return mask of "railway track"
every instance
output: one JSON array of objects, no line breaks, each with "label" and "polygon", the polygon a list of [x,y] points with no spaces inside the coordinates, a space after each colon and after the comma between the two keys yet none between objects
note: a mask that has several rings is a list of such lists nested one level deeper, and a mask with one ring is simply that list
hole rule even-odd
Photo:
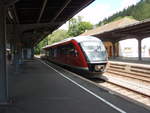
[{"label": "railway track", "polygon": [[123,76],[120,74],[116,75],[118,74],[110,73],[106,72],[105,74],[104,72],[105,82],[100,82],[96,81],[97,84],[113,91],[117,92],[119,94],[123,95],[124,97],[128,97],[128,99],[134,100],[143,104],[147,106],[148,107],[150,107],[150,82],[148,82],[142,79],[138,78],[139,79],[134,79],[133,77],[127,76]]},{"label": "railway track", "polygon": [[137,102],[136,101],[143,104],[140,105],[146,105],[149,109],[150,105],[150,97],[142,93],[140,93],[136,91],[131,89],[132,88],[129,89],[121,85],[117,84],[113,82],[105,81],[107,82],[100,83],[96,83],[99,85],[111,90],[115,92],[118,92],[116,93],[123,96],[124,97],[128,97],[125,99],[131,100],[129,101],[133,100],[133,102]]},{"label": "railway track", "polygon": [[110,61],[108,64],[107,70],[104,74],[104,76],[106,80],[106,82],[100,83],[97,82],[97,84],[112,90],[120,94],[130,98],[144,104],[150,107],[150,65],[135,64],[131,63],[115,62]]},{"label": "railway track", "polygon": [[108,80],[107,81],[111,83],[115,83],[114,84],[122,86],[128,89],[134,90],[136,92],[150,97],[150,82],[146,82],[142,80],[137,80],[129,77],[118,75],[120,76],[113,74],[109,73],[105,73],[107,74],[104,74],[107,79],[108,77]]}]

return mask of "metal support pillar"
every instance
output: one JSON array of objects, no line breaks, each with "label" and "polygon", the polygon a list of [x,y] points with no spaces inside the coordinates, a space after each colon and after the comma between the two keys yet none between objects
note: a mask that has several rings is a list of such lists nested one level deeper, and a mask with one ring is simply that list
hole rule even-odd
[{"label": "metal support pillar", "polygon": [[141,43],[142,39],[137,39],[138,41],[138,60],[142,60],[142,44]]},{"label": "metal support pillar", "polygon": [[16,46],[15,51],[15,69],[18,74],[19,71],[19,62],[20,58],[19,54],[19,50]]},{"label": "metal support pillar", "polygon": [[34,48],[31,48],[31,59],[35,58],[34,57]]},{"label": "metal support pillar", "polygon": [[12,47],[12,63],[14,66],[16,62],[15,59],[16,59],[15,56],[15,44],[13,42]]},{"label": "metal support pillar", "polygon": [[0,104],[4,104],[7,103],[8,99],[8,93],[7,89],[8,90],[7,84],[7,80],[6,65],[6,24],[5,26],[6,22],[5,22],[6,20],[5,15],[6,11],[5,13],[5,7],[4,5],[0,5]]},{"label": "metal support pillar", "polygon": [[18,50],[19,54],[18,52],[19,60],[19,64],[22,64],[23,63],[22,52],[22,48],[21,48]]},{"label": "metal support pillar", "polygon": [[21,47],[20,49],[20,53],[19,51],[20,59],[20,64],[23,64],[23,54],[22,53],[23,49]]},{"label": "metal support pillar", "polygon": [[23,55],[25,61],[27,58],[27,49],[25,47],[23,50]]},{"label": "metal support pillar", "polygon": [[13,52],[12,54],[13,46],[11,42],[10,41],[10,45],[11,55],[11,63],[12,65],[13,57]]}]

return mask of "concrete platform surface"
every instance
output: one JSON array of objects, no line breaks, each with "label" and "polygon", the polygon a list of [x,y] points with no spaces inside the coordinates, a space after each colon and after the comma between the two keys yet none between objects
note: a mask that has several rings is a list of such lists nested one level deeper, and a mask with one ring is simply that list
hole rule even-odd
[{"label": "concrete platform surface", "polygon": [[9,94],[13,99],[14,100],[13,104],[12,104],[5,106],[0,106],[0,113],[149,113],[150,111],[140,106],[126,100],[116,95],[114,95],[105,90],[98,87],[92,85],[86,81],[82,80],[79,78],[74,76],[70,73],[54,65],[49,66],[40,62],[41,61],[33,60],[25,63],[20,69],[17,73],[13,71],[13,67],[10,67],[9,76]]},{"label": "concrete platform surface", "polygon": [[136,57],[116,57],[115,59],[113,58],[109,58],[109,61],[117,62],[130,63],[134,64],[138,64],[141,65],[139,64],[143,65],[142,64],[146,65],[150,65],[150,57],[144,58],[141,59],[143,60],[138,60],[138,58]]}]

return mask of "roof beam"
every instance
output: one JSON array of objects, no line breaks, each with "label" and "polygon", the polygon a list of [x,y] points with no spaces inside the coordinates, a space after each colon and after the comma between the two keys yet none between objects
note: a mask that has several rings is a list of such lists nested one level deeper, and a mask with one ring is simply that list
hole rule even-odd
[{"label": "roof beam", "polygon": [[44,1],[40,14],[38,18],[37,23],[39,23],[44,12],[45,6],[46,8],[47,0],[44,0]]},{"label": "roof beam", "polygon": [[3,0],[4,2],[3,3],[7,6],[13,5],[14,4],[20,0]]},{"label": "roof beam", "polygon": [[28,30],[33,29],[37,29],[47,27],[51,28],[52,25],[59,25],[63,23],[61,22],[55,22],[57,23],[54,22],[52,23],[42,23],[30,24],[18,25],[20,29],[22,32]]},{"label": "roof beam", "polygon": [[50,31],[51,32],[44,33],[39,39],[34,42],[33,42],[32,46],[33,44],[33,48],[35,46],[48,35],[52,32]]},{"label": "roof beam", "polygon": [[[63,24],[59,24],[56,28],[57,29],[67,21],[71,18],[74,17],[72,16],[76,14],[84,8],[94,1],[96,0],[91,0],[88,2],[84,1],[83,3],[87,4],[82,6],[84,7],[81,7],[73,13],[73,15],[71,15],[64,19],[67,20],[61,23]],[[71,2],[71,1],[70,0],[70,2]],[[69,3],[68,2],[68,4],[69,4]],[[58,14],[58,16],[59,16],[59,15]]]},{"label": "roof beam", "polygon": [[13,5],[13,9],[16,21],[17,24],[19,24],[18,14],[17,14],[15,5]]},{"label": "roof beam", "polygon": [[12,24],[13,22],[13,17],[10,17],[13,15],[10,14],[11,12],[9,8],[8,9],[7,17],[10,23]]},{"label": "roof beam", "polygon": [[66,0],[62,7],[60,8],[56,14],[52,19],[50,22],[51,23],[55,21],[56,19],[62,12],[68,5],[71,1],[72,0]]}]

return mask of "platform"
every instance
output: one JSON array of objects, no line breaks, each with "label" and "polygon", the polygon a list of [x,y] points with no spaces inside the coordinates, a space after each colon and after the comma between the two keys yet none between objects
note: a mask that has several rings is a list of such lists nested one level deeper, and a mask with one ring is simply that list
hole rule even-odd
[{"label": "platform", "polygon": [[142,58],[142,60],[140,60],[136,57],[116,57],[114,58],[109,58],[109,61],[120,62],[130,63],[137,64],[143,64],[150,65],[150,58],[149,57],[145,58]]},{"label": "platform", "polygon": [[128,101],[120,97],[94,85],[83,79],[81,79],[73,74],[60,68],[59,67],[52,64],[47,65],[47,64],[38,60],[30,60],[32,61],[28,61],[23,65],[21,66],[18,72],[12,71],[14,70],[12,66],[9,67],[9,96],[13,98],[13,103],[9,105],[5,106],[0,106],[0,113],[149,113],[150,111],[147,109],[137,104]]}]

